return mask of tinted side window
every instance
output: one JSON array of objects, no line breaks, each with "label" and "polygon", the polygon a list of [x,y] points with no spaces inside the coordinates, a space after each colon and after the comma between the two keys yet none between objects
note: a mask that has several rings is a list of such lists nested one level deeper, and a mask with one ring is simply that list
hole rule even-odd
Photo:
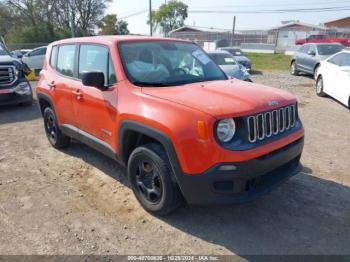
[{"label": "tinted side window", "polygon": [[56,69],[57,61],[58,48],[59,47],[55,46],[52,48],[50,60],[50,64],[52,68]]},{"label": "tinted side window", "polygon": [[316,49],[314,45],[310,45],[308,51],[308,52],[313,51],[316,55]]},{"label": "tinted side window", "polygon": [[342,53],[342,57],[341,66],[350,66],[350,54],[348,53]]},{"label": "tinted side window", "polygon": [[346,53],[341,53],[334,56],[334,57],[328,60],[328,62],[332,63],[339,66],[350,66],[350,54]]},{"label": "tinted side window", "polygon": [[74,64],[75,52],[76,46],[74,45],[64,45],[59,47],[59,50],[57,62],[57,68],[56,66],[57,71],[64,75],[68,76],[73,77],[74,68]]},{"label": "tinted side window", "polygon": [[329,62],[336,65],[340,66],[341,64],[342,58],[342,54],[338,54],[336,55],[327,61]]},{"label": "tinted side window", "polygon": [[32,56],[45,55],[46,51],[46,48],[41,48],[37,49],[29,53],[28,56]]},{"label": "tinted side window", "polygon": [[108,54],[108,50],[106,47],[95,45],[81,45],[80,47],[79,62],[79,78],[81,79],[83,74],[87,72],[92,72],[94,71],[103,72],[105,76],[105,85],[108,85],[108,76],[109,78],[108,69],[109,62],[108,60],[109,56]]}]

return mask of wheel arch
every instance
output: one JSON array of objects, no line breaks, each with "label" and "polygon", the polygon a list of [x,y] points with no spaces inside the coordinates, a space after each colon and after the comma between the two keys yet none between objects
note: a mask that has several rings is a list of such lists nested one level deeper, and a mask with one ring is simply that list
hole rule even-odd
[{"label": "wheel arch", "polygon": [[146,125],[142,123],[130,120],[125,120],[121,122],[119,127],[118,138],[118,157],[123,164],[127,165],[129,157],[132,151],[137,147],[143,144],[150,142],[156,142],[162,145],[167,154],[171,167],[176,176],[183,173],[177,156],[175,148],[170,138],[163,132],[159,130],[152,127]]},{"label": "wheel arch", "polygon": [[320,66],[321,65],[319,61],[318,63],[315,64],[313,71],[315,72],[316,68]]},{"label": "wheel arch", "polygon": [[53,103],[49,95],[48,95],[44,93],[38,93],[37,95],[39,108],[42,115],[43,115],[44,111],[44,110],[47,106],[51,107],[55,112],[54,108]]}]

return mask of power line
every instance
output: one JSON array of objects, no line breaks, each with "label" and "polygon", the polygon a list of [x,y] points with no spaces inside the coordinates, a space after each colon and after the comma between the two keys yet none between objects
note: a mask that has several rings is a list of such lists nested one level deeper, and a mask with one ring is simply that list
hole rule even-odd
[{"label": "power line", "polygon": [[312,12],[310,13],[317,12],[324,12],[339,11],[343,11],[350,10],[350,6],[341,6],[339,7],[332,7],[314,8],[310,8],[290,9],[281,9],[267,10],[269,9],[261,10],[190,10],[187,12],[192,13],[203,13],[208,14],[212,13],[219,14],[247,14],[268,13],[299,13]]},{"label": "power line", "polygon": [[141,14],[146,13],[150,10],[147,9],[145,10],[144,10],[133,13],[130,14],[122,17],[118,19],[122,19],[121,20],[135,16],[137,16]]},{"label": "power line", "polygon": [[[288,6],[300,6],[304,7],[306,6],[315,5],[319,6],[325,4],[330,4],[334,5],[347,3],[348,5],[350,2],[349,0],[343,1],[339,1],[337,0],[333,2],[330,0],[329,1],[323,2],[310,2],[301,4],[299,3],[288,3],[268,4],[264,3],[263,6],[272,6],[276,7],[277,6],[281,7]],[[251,8],[260,7],[263,5],[261,4],[254,4],[250,5],[222,5],[219,7],[224,8],[242,8],[240,7]],[[218,7],[218,5],[214,5],[216,6],[202,6],[199,8],[206,8],[210,9],[213,8]],[[192,8],[196,9],[198,7],[192,6]]]}]

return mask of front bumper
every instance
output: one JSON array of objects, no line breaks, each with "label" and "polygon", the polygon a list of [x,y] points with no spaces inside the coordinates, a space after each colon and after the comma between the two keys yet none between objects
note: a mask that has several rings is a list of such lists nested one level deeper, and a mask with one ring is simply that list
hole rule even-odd
[{"label": "front bumper", "polygon": [[[305,140],[301,138],[284,147],[268,154],[255,159],[243,162],[231,163],[222,163],[218,164],[201,174],[193,175],[177,175],[177,179],[181,190],[184,197],[189,204],[195,204],[200,205],[241,203],[251,201],[267,193],[284,181],[300,172],[301,166],[299,162]],[[221,171],[220,166],[234,165],[237,169],[233,171]]]},{"label": "front bumper", "polygon": [[1,87],[0,85],[0,106],[5,105],[12,105],[16,104],[29,103],[33,100],[32,96],[32,92],[29,94],[25,94],[21,95],[16,93],[14,90],[16,86],[23,82],[27,82],[29,84],[26,80],[24,81],[18,81],[11,86]]}]

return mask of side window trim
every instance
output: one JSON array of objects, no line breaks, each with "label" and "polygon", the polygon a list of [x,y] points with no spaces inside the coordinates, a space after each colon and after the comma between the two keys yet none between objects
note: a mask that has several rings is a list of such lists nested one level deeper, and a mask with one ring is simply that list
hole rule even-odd
[{"label": "side window trim", "polygon": [[[109,59],[112,58],[110,51],[110,50],[109,46],[103,44],[95,43],[90,43],[86,42],[88,43],[81,43],[77,44],[77,48],[75,60],[75,67],[76,65],[74,72],[76,69],[76,72],[74,74],[76,79],[80,81],[83,81],[79,78],[80,62],[79,64],[80,58],[80,54],[81,46],[84,45],[94,46],[98,46],[106,48],[108,52],[107,59],[107,63],[106,67],[107,71],[107,76],[104,77],[107,77],[108,82],[106,86],[109,87],[117,83],[117,80],[115,83],[111,84],[109,82],[109,69],[110,71],[109,64]],[[113,60],[114,59],[111,59],[111,60],[114,72],[115,70]]]},{"label": "side window trim", "polygon": [[[117,83],[118,81],[117,82],[116,72],[114,67],[114,63],[112,57],[110,53],[110,51],[109,49],[107,63],[108,63],[107,68],[108,77],[107,75],[108,83],[108,87],[109,87]],[[111,61],[111,66],[112,66],[115,78],[115,83],[110,83],[110,63]]]}]

